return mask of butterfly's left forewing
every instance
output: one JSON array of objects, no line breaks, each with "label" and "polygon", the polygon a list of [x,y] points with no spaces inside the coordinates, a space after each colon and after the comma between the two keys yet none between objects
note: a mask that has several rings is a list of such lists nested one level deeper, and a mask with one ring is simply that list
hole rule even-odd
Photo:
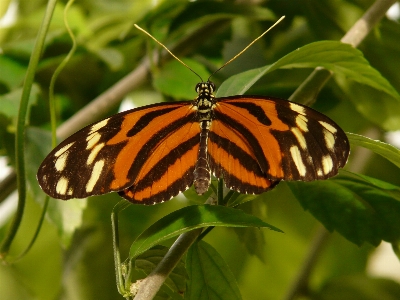
[{"label": "butterfly's left forewing", "polygon": [[[177,194],[176,190],[181,190],[187,186],[187,182],[178,182],[176,189],[157,195],[159,191],[152,181],[156,169],[159,165],[150,167],[151,161],[168,159],[168,154],[174,151],[168,144],[174,143],[174,132],[181,129],[183,125],[193,123],[195,119],[195,112],[190,102],[177,102],[175,103],[165,103],[147,106],[117,114],[111,117],[88,126],[68,138],[55,148],[46,158],[40,166],[37,176],[39,183],[44,191],[51,196],[59,199],[82,198],[114,191],[121,191],[129,188],[135,182],[141,182],[141,186],[152,190],[152,202],[160,202],[168,199]],[[163,176],[170,181],[178,175],[168,176],[169,169],[161,168],[164,172]],[[187,133],[182,135],[187,139],[193,138],[194,130],[187,129]],[[136,199],[134,194],[125,197],[134,202],[143,200],[144,198]],[[176,172],[180,173],[185,172],[178,168]],[[194,161],[189,163],[194,165]]]}]

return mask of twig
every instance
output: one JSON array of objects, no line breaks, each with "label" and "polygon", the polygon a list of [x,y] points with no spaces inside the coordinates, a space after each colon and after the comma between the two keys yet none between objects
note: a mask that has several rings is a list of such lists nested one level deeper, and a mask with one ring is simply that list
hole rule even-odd
[{"label": "twig", "polygon": [[182,257],[186,251],[193,243],[202,232],[203,228],[199,228],[185,233],[179,236],[167,253],[156,267],[144,280],[140,282],[139,290],[134,299],[135,300],[144,300],[153,299],[156,294],[170,274]]}]

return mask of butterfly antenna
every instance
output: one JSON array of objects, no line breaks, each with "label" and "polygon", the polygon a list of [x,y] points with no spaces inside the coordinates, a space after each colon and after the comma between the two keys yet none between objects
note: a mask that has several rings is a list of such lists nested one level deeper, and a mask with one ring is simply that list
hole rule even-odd
[{"label": "butterfly antenna", "polygon": [[190,70],[196,75],[200,78],[201,82],[203,82],[203,80],[199,74],[198,74],[191,68],[176,56],[163,44],[154,37],[149,33],[145,30],[136,24],[134,24],[135,27],[146,34],[151,38],[157,43],[165,49],[169,54],[186,67]]},{"label": "butterfly antenna", "polygon": [[285,18],[285,16],[283,16],[277,21],[269,28],[258,37],[255,39],[247,46],[241,51],[228,61],[218,69],[214,72],[212,73],[208,79],[208,80],[216,73],[229,64],[237,58],[242,54],[256,42],[261,38],[268,32],[273,28]]}]

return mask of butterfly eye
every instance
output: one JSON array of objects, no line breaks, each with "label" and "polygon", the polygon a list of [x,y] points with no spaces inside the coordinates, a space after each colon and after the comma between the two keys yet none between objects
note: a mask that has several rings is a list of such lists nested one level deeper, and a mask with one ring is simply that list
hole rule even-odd
[{"label": "butterfly eye", "polygon": [[195,88],[196,93],[199,93],[202,83],[198,83]]},{"label": "butterfly eye", "polygon": [[215,90],[215,84],[213,83],[214,82],[208,81],[209,89],[210,89],[210,93],[213,93]]}]

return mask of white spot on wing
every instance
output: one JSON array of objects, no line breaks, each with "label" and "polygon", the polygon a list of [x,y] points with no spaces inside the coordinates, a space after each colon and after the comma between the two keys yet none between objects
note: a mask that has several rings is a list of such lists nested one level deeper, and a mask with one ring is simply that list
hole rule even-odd
[{"label": "white spot on wing", "polygon": [[294,127],[292,128],[291,129],[292,133],[294,134],[296,138],[299,143],[299,144],[302,149],[306,149],[307,147],[306,141],[305,138],[302,133],[298,128]]},{"label": "white spot on wing", "polygon": [[61,177],[57,183],[56,188],[56,192],[61,195],[65,195],[67,191],[68,185],[68,179],[65,177]]},{"label": "white spot on wing", "polygon": [[300,175],[304,177],[306,173],[306,169],[302,159],[300,151],[298,147],[297,146],[293,146],[290,148],[290,152],[292,156],[293,160]]},{"label": "white spot on wing", "polygon": [[290,109],[291,109],[299,113],[300,114],[304,115],[305,113],[305,108],[295,103],[291,102],[290,103]]},{"label": "white spot on wing", "polygon": [[86,149],[88,150],[92,148],[93,146],[97,144],[101,137],[101,135],[99,133],[95,132],[91,134],[86,138],[87,144]]},{"label": "white spot on wing", "polygon": [[96,157],[99,152],[105,145],[106,144],[102,143],[98,145],[93,148],[88,157],[87,161],[87,165],[88,165],[92,164]]},{"label": "white spot on wing", "polygon": [[54,155],[56,157],[58,157],[70,148],[75,142],[71,142],[73,143],[70,143],[58,150]]},{"label": "white spot on wing", "polygon": [[327,155],[323,157],[322,161],[323,171],[325,175],[331,172],[333,168],[333,163],[332,158],[328,155]]},{"label": "white spot on wing", "polygon": [[323,121],[319,121],[319,123],[329,131],[332,133],[336,133],[337,131],[337,129],[333,126],[328,123],[327,123]]},{"label": "white spot on wing", "polygon": [[89,134],[91,134],[98,131],[98,130],[107,125],[107,124],[109,120],[109,118],[106,119],[101,121],[97,123],[92,126],[90,131]]},{"label": "white spot on wing", "polygon": [[304,132],[308,132],[308,127],[307,123],[308,119],[303,115],[298,115],[296,118],[296,124],[300,129],[301,130]]},{"label": "white spot on wing", "polygon": [[95,185],[100,177],[102,170],[104,166],[104,160],[100,160],[95,163],[92,171],[91,176],[89,180],[86,185],[86,192],[88,193],[92,192]]},{"label": "white spot on wing", "polygon": [[335,141],[333,134],[329,131],[327,130],[323,130],[324,137],[325,141],[325,143],[328,149],[332,151],[334,149]]},{"label": "white spot on wing", "polygon": [[69,153],[68,152],[64,152],[57,158],[55,163],[55,167],[58,172],[60,172],[64,170],[66,166],[66,161]]}]

